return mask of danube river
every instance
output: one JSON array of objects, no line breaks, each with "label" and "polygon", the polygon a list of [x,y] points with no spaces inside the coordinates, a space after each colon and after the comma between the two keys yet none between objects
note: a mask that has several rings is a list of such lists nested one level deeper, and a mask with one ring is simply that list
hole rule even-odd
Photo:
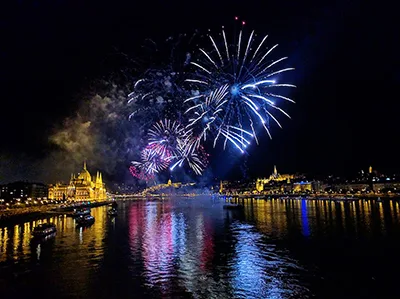
[{"label": "danube river", "polygon": [[239,200],[244,204],[244,211],[223,210],[224,200],[210,197],[167,199],[163,201],[127,201],[118,203],[118,216],[114,219],[108,217],[104,206],[92,209],[92,214],[96,219],[95,224],[89,228],[77,229],[74,220],[65,216],[43,219],[57,224],[58,233],[54,238],[41,243],[31,242],[31,231],[40,221],[33,221],[0,228],[0,282],[1,298],[228,298],[400,298],[397,276],[399,268],[400,236],[399,204],[396,200],[381,202],[367,200],[353,202],[338,202],[289,199],[258,200],[254,199]]}]

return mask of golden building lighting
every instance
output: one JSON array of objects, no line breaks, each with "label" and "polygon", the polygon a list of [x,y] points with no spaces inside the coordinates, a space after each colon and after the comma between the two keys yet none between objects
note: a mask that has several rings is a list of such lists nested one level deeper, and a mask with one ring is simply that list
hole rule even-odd
[{"label": "golden building lighting", "polygon": [[275,165],[274,168],[273,174],[270,175],[269,178],[258,178],[256,182],[256,189],[259,193],[260,192],[264,190],[264,185],[267,184],[272,181],[281,182],[285,181],[290,184],[290,180],[294,178],[294,175],[286,174],[279,174],[277,171],[277,169]]},{"label": "golden building lighting", "polygon": [[312,191],[312,184],[309,182],[302,182],[298,183],[294,183],[293,186],[293,192],[301,192]]},{"label": "golden building lighting", "polygon": [[49,185],[49,199],[60,200],[73,200],[77,201],[98,200],[104,200],[107,198],[105,185],[102,180],[102,175],[99,171],[93,179],[86,167],[86,163],[85,161],[82,172],[76,177],[73,173],[71,177],[69,184],[63,184],[59,183],[54,185]]}]

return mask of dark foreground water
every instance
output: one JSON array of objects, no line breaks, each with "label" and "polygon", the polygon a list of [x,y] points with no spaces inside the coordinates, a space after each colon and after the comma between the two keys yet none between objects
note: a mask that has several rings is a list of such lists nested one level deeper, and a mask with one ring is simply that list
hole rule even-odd
[{"label": "dark foreground water", "polygon": [[96,298],[328,298],[400,298],[399,271],[400,234],[399,205],[396,201],[379,202],[365,201],[338,203],[325,201],[287,200],[244,200],[245,211],[230,211],[222,209],[225,201],[209,197],[145,202],[126,201],[119,204],[119,214],[116,219],[110,219],[106,213],[106,206],[91,210],[97,221],[91,228],[76,229],[73,219],[62,216],[42,220],[56,223],[58,230],[56,237],[41,243],[31,242],[31,231],[40,221],[23,223],[13,226],[0,228],[0,298]]}]

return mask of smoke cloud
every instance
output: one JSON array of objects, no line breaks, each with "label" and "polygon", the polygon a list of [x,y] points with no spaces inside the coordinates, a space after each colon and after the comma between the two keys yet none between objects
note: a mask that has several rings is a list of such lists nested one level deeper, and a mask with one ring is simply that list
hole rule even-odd
[{"label": "smoke cloud", "polygon": [[102,81],[103,92],[90,97],[89,101],[84,101],[74,117],[71,117],[64,121],[61,127],[55,129],[54,133],[49,137],[49,141],[57,147],[58,154],[62,154],[64,160],[76,165],[86,161],[90,169],[98,169],[106,174],[106,176],[117,179],[128,170],[129,161],[135,158],[141,142],[141,132],[135,127],[135,123],[128,120],[129,108],[127,104],[127,89],[122,88],[116,84]]},{"label": "smoke cloud", "polygon": [[93,156],[93,145],[96,144],[96,135],[90,132],[94,130],[91,127],[91,121],[87,121],[83,120],[79,114],[75,119],[68,119],[66,120],[63,128],[58,131],[50,137],[50,141],[59,146],[63,150],[70,155],[73,160],[72,162],[77,162],[82,161],[89,158]]}]

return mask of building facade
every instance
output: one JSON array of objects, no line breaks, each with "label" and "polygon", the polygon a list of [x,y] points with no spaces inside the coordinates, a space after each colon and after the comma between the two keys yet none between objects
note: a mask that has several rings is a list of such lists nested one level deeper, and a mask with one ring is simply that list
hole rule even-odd
[{"label": "building facade", "polygon": [[272,182],[285,182],[289,184],[291,179],[294,179],[294,175],[286,174],[279,174],[277,171],[276,165],[275,167],[274,165],[274,170],[272,174],[268,177],[270,178],[258,178],[256,181],[256,189],[259,193],[260,192],[264,191],[264,185],[265,185]]},{"label": "building facade", "polygon": [[86,163],[84,163],[83,170],[76,176],[72,173],[69,184],[63,184],[59,183],[54,185],[50,185],[48,195],[49,199],[60,200],[90,201],[97,200],[104,200],[107,198],[105,185],[102,180],[102,174],[99,172],[97,172],[96,176],[92,178],[89,172],[86,167]]},{"label": "building facade", "polygon": [[313,183],[305,181],[307,182],[300,181],[302,182],[294,183],[293,186],[293,192],[296,193],[312,192],[313,191],[312,186],[312,184]]},{"label": "building facade", "polygon": [[6,202],[16,200],[24,202],[26,200],[44,200],[48,198],[48,188],[46,185],[39,183],[33,183],[20,181],[18,182],[10,183],[6,185],[0,186],[0,199],[2,199]]}]

